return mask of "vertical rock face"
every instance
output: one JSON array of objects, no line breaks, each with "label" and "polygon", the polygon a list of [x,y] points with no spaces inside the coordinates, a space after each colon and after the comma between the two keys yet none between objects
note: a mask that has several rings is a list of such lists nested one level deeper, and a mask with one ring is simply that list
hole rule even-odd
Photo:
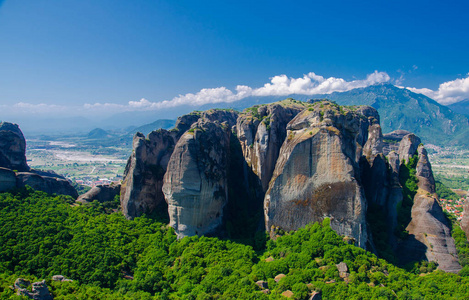
[{"label": "vertical rock face", "polygon": [[[403,254],[416,260],[424,258],[439,263],[438,268],[448,272],[458,272],[461,268],[458,262],[457,253],[448,222],[443,212],[436,199],[434,178],[431,169],[426,150],[423,146],[419,146],[417,150],[418,156],[418,161],[416,169],[416,174],[418,181],[418,189],[411,212],[412,218],[406,229],[409,233],[409,237],[401,243]],[[409,151],[409,156],[413,154]]]},{"label": "vertical rock face", "polygon": [[405,136],[404,136],[400,142],[398,151],[400,160],[406,162],[406,163],[410,160],[408,159],[417,153],[418,146],[422,143],[421,142],[420,138],[413,134],[409,134]]},{"label": "vertical rock face", "polygon": [[237,133],[243,152],[246,161],[253,171],[260,179],[264,192],[266,191],[274,170],[275,166],[282,144],[286,137],[286,124],[301,111],[305,108],[304,104],[298,104],[287,100],[280,103],[265,105],[245,110],[244,114],[240,115],[237,121]]},{"label": "vertical rock face", "polygon": [[66,179],[60,176],[42,176],[34,172],[20,172],[16,174],[17,178],[17,187],[24,187],[27,185],[33,188],[33,189],[45,192],[49,194],[57,194],[68,195],[76,199],[78,196],[77,192]]},{"label": "vertical rock face", "polygon": [[164,196],[162,192],[163,176],[166,171],[167,166],[175,144],[175,134],[165,130],[158,130],[150,133],[147,140],[142,134],[138,133],[133,137],[133,151],[128,161],[124,174],[124,179],[121,186],[121,205],[123,213],[127,218],[133,218],[153,211],[157,205],[164,201]]},{"label": "vertical rock face", "polygon": [[22,132],[19,128],[18,125],[6,122],[2,122],[0,125],[0,167],[7,168],[12,170],[23,171],[29,171],[30,168],[28,167],[25,154],[26,150],[26,142]]},{"label": "vertical rock face", "polygon": [[320,221],[327,217],[331,217],[331,226],[338,234],[354,237],[361,247],[365,246],[367,239],[366,218],[366,203],[362,187],[360,186],[359,161],[363,147],[366,141],[369,123],[361,114],[339,107],[329,102],[319,102],[309,109],[305,110],[299,114],[288,124],[287,138],[282,146],[276,167],[264,201],[266,228],[279,227],[285,230],[295,230],[312,222]]},{"label": "vertical rock face", "polygon": [[468,240],[469,242],[469,197],[465,200],[463,208],[463,214],[461,222],[461,226],[462,230],[466,233],[466,237]]},{"label": "vertical rock face", "polygon": [[201,119],[209,121],[222,120],[226,122],[230,127],[236,124],[237,113],[230,110],[213,110],[202,112],[195,112],[179,117],[175,125],[175,129],[170,131],[164,130],[159,130],[151,132],[146,139],[143,134],[138,133],[134,136],[133,143],[133,151],[128,160],[124,174],[124,178],[121,188],[121,205],[123,213],[127,218],[132,218],[140,216],[144,213],[152,213],[160,204],[164,204],[164,195],[162,190],[163,184],[163,177],[167,169],[168,163],[173,152],[176,144],[180,137],[196,123]]},{"label": "vertical rock face", "polygon": [[231,127],[226,123],[216,123],[204,118],[193,124],[192,128],[181,136],[169,161],[167,172],[164,176],[163,190],[168,206],[168,211],[170,218],[170,226],[174,227],[179,237],[209,234],[215,232],[222,223],[223,211],[228,199],[227,172],[228,171]]},{"label": "vertical rock face", "polygon": [[16,187],[16,174],[12,170],[4,168],[0,168],[0,192],[5,192],[12,189]]}]

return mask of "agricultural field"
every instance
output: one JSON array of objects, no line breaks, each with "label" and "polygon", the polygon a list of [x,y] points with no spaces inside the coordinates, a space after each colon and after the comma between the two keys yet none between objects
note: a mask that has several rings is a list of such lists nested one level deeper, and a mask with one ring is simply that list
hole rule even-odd
[{"label": "agricultural field", "polygon": [[426,146],[429,151],[429,156],[435,178],[447,186],[452,189],[459,189],[465,191],[469,191],[469,149],[460,147],[448,147]]},{"label": "agricultural field", "polygon": [[29,166],[35,169],[46,170],[52,170],[75,182],[90,186],[122,180],[122,177],[128,157],[132,151],[130,142],[123,138],[114,138],[114,142],[108,141],[112,138],[94,139],[89,139],[82,137],[38,137],[31,139],[27,139],[27,149],[26,154]]}]

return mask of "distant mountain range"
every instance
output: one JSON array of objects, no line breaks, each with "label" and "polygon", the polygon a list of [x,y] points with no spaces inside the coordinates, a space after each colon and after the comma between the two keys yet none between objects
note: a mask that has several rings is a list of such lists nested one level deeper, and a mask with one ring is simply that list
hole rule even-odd
[{"label": "distant mountain range", "polygon": [[412,132],[420,136],[423,142],[440,145],[469,145],[469,120],[467,116],[459,114],[448,107],[440,104],[434,100],[424,95],[415,93],[389,84],[384,84],[356,89],[346,92],[323,95],[317,95],[318,98],[327,98],[336,102],[341,105],[369,105],[377,109],[380,115],[383,132],[389,132],[400,129],[404,129]]},{"label": "distant mountain range", "polygon": [[469,99],[467,99],[462,101],[448,105],[449,108],[455,112],[459,113],[460,114],[464,114],[469,116]]}]

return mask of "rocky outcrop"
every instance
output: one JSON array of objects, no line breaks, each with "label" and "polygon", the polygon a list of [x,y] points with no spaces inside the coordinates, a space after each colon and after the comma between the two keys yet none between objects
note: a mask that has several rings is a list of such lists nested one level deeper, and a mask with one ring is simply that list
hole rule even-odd
[{"label": "rocky outcrop", "polygon": [[399,149],[398,151],[401,162],[405,162],[405,163],[409,162],[409,158],[410,158],[417,153],[418,146],[422,143],[421,142],[420,138],[413,134],[409,134],[405,136],[404,136],[400,142],[399,145]]},{"label": "rocky outcrop", "polygon": [[18,171],[29,171],[30,168],[28,167],[25,154],[26,150],[26,142],[24,137],[18,125],[6,122],[2,122],[0,125],[0,167]]},{"label": "rocky outcrop", "polygon": [[0,192],[8,191],[16,187],[24,187],[27,185],[37,190],[43,191],[49,194],[62,194],[71,196],[75,198],[78,197],[78,193],[68,181],[63,177],[53,172],[48,172],[30,169],[26,161],[26,142],[22,132],[16,124],[2,122],[0,125]]},{"label": "rocky outcrop", "polygon": [[133,149],[132,154],[128,160],[124,175],[124,179],[121,185],[120,198],[123,214],[128,218],[132,218],[140,216],[144,213],[150,213],[162,202],[164,202],[164,196],[162,192],[163,178],[171,155],[174,149],[176,134],[163,129],[151,132],[146,139],[142,134],[138,133],[133,137]]},{"label": "rocky outcrop", "polygon": [[266,191],[274,170],[275,166],[282,144],[286,137],[286,125],[300,112],[307,106],[303,103],[286,100],[279,103],[257,106],[245,110],[239,117],[237,121],[237,135],[240,142],[245,159],[248,165],[259,178],[264,192]]},{"label": "rocky outcrop", "polygon": [[411,132],[404,130],[396,130],[389,133],[383,134],[383,154],[387,156],[391,151],[395,151],[397,153],[399,150],[399,144],[403,137],[409,134],[411,134]]},{"label": "rocky outcrop", "polygon": [[0,192],[5,192],[10,190],[16,187],[16,176],[15,172],[9,169],[0,167]]},{"label": "rocky outcrop", "polygon": [[168,211],[170,219],[170,224],[175,230],[179,237],[214,233],[220,226],[223,220],[223,211],[228,199],[227,173],[229,164],[229,158],[231,127],[226,123],[213,122],[204,118],[193,124],[190,130],[183,134],[176,145],[169,161],[167,171],[164,177],[163,192],[168,205]]},{"label": "rocky outcrop", "polygon": [[133,149],[132,154],[129,158],[124,173],[124,179],[121,186],[120,197],[121,205],[123,213],[129,219],[140,216],[144,213],[152,213],[155,209],[161,205],[166,209],[165,205],[164,196],[162,189],[163,185],[163,177],[166,172],[169,161],[176,144],[182,135],[201,119],[214,122],[218,120],[223,120],[230,128],[236,124],[237,114],[234,110],[221,110],[214,109],[203,112],[195,112],[179,117],[176,123],[175,128],[169,131],[163,129],[151,132],[147,137],[140,133],[135,134],[133,141]]},{"label": "rocky outcrop", "polygon": [[91,202],[95,200],[96,200],[101,203],[103,203],[113,201],[116,196],[120,194],[120,185],[97,185],[84,194],[79,196],[76,202],[85,203]]},{"label": "rocky outcrop", "polygon": [[287,138],[282,146],[276,167],[264,201],[265,216],[267,229],[279,227],[285,230],[295,230],[312,222],[322,221],[326,217],[331,218],[331,226],[338,234],[353,237],[361,247],[365,247],[367,241],[366,214],[366,202],[363,190],[359,183],[360,179],[359,162],[367,137],[369,122],[364,116],[347,108],[339,107],[333,103],[325,101],[316,103],[310,108],[300,113],[288,124]]},{"label": "rocky outcrop", "polygon": [[469,197],[465,200],[463,208],[463,215],[461,221],[461,226],[462,230],[466,233],[466,237],[468,240],[469,242]]},{"label": "rocky outcrop", "polygon": [[22,187],[29,186],[36,190],[42,191],[51,194],[57,194],[68,195],[74,198],[78,198],[78,194],[75,188],[63,177],[57,175],[53,176],[42,176],[38,174],[33,171],[29,172],[19,172],[16,174],[17,182],[17,187]]},{"label": "rocky outcrop", "polygon": [[[14,286],[17,291],[17,296],[24,296],[30,299],[37,300],[53,300],[53,297],[50,292],[46,283],[45,280],[39,282],[35,282],[31,284],[29,280],[19,278],[15,281]],[[32,286],[31,291],[27,290],[29,286]]]},{"label": "rocky outcrop", "polygon": [[[418,161],[416,169],[416,174],[418,181],[418,190],[414,200],[411,213],[412,217],[410,222],[406,229],[410,236],[400,244],[401,257],[405,257],[410,260],[419,260],[424,259],[437,262],[439,269],[449,272],[458,272],[461,268],[458,261],[455,245],[447,219],[438,203],[435,192],[435,183],[427,153],[423,145],[419,145],[416,152],[418,155]],[[411,151],[408,156],[412,155]]]}]

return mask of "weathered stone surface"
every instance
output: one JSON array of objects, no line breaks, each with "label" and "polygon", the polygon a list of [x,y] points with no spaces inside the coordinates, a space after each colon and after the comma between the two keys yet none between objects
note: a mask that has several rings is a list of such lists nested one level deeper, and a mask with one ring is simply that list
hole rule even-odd
[{"label": "weathered stone surface", "polygon": [[17,173],[17,187],[23,187],[27,185],[33,188],[33,189],[45,192],[49,194],[57,194],[68,195],[74,198],[78,198],[78,194],[74,187],[64,178],[58,175],[53,176],[41,176],[34,171],[28,172],[21,172]]},{"label": "weathered stone surface", "polygon": [[16,187],[16,174],[12,170],[5,168],[0,167],[0,192],[3,192],[8,191]]},{"label": "weathered stone surface", "polygon": [[400,160],[405,162],[406,164],[409,160],[409,158],[418,153],[417,152],[418,147],[421,143],[421,142],[420,138],[415,135],[411,133],[403,137],[399,144],[399,148],[398,152]]},{"label": "weathered stone surface", "polygon": [[258,288],[264,289],[268,289],[268,285],[267,281],[260,280],[256,282],[256,285],[260,287]]},{"label": "weathered stone surface", "polygon": [[31,285],[31,282],[29,280],[21,278],[19,278],[15,280],[14,287],[16,289],[21,289],[21,288],[25,289]]},{"label": "weathered stone surface", "polygon": [[7,168],[12,170],[23,171],[29,171],[30,168],[28,167],[25,154],[26,150],[26,142],[24,137],[18,125],[6,122],[2,122],[0,125],[0,167]]},{"label": "weathered stone surface", "polygon": [[431,194],[435,193],[435,181],[433,175],[432,169],[428,157],[427,152],[423,145],[420,145],[417,150],[418,156],[418,162],[416,168],[416,174],[418,181],[418,187],[424,191]]},{"label": "weathered stone surface", "polygon": [[[50,292],[46,283],[45,280],[38,282],[33,283],[32,286],[32,290],[31,292],[29,291],[25,288],[18,288],[16,287],[17,283],[20,279],[19,277],[15,283],[15,288],[17,288],[17,295],[20,296],[25,296],[28,298],[35,300],[50,300],[54,299]],[[29,281],[22,279],[23,284],[24,283],[29,283]]]},{"label": "weathered stone surface", "polygon": [[242,147],[244,158],[253,171],[260,179],[264,192],[266,191],[273,173],[280,149],[286,137],[286,126],[290,120],[306,107],[304,104],[289,102],[285,101],[283,102],[255,107],[256,113],[251,109],[245,110],[244,114],[240,115],[237,121],[237,135]]},{"label": "weathered stone surface", "polygon": [[339,272],[348,272],[348,267],[346,263],[345,262],[341,262],[338,264],[336,264],[336,266]]},{"label": "weathered stone surface", "polygon": [[418,181],[418,191],[414,199],[414,203],[412,207],[412,219],[406,229],[409,233],[409,237],[400,244],[400,257],[405,257],[411,261],[424,259],[437,262],[439,269],[449,272],[458,272],[461,268],[458,262],[457,253],[448,222],[436,198],[435,191],[435,185],[431,168],[426,152],[423,146],[419,146],[418,151],[417,175]]},{"label": "weathered stone surface", "polygon": [[129,219],[142,215],[144,213],[152,213],[160,204],[164,204],[164,195],[162,190],[163,182],[163,177],[166,171],[168,163],[177,142],[182,135],[201,119],[220,123],[225,122],[231,127],[236,124],[237,112],[229,110],[219,110],[213,109],[203,112],[195,112],[179,117],[177,121],[174,129],[170,131],[162,130],[153,131],[145,138],[144,134],[138,133],[134,136],[133,143],[133,151],[128,160],[124,174],[124,178],[121,188],[121,205],[123,213]]},{"label": "weathered stone surface", "polygon": [[274,280],[277,282],[278,282],[282,279],[286,277],[286,275],[284,274],[277,274],[279,275],[275,276]]},{"label": "weathered stone surface", "polygon": [[360,176],[359,161],[362,154],[362,148],[366,142],[369,125],[369,121],[361,115],[345,108],[340,108],[331,103],[325,102],[315,103],[312,109],[305,110],[296,116],[288,125],[287,138],[282,146],[275,170],[264,201],[266,227],[269,231],[272,226],[278,226],[286,230],[295,230],[312,222],[321,221],[326,217],[331,218],[331,226],[338,234],[352,237],[356,239],[359,246],[364,247],[367,240],[367,234],[365,214],[366,210],[366,202],[362,188],[359,184]]},{"label": "weathered stone surface", "polygon": [[288,298],[292,298],[294,295],[294,294],[291,290],[288,290],[284,291],[281,295]]},{"label": "weathered stone surface", "polygon": [[193,124],[191,129],[181,136],[169,161],[167,171],[164,177],[163,192],[168,205],[168,211],[170,219],[170,224],[175,230],[179,237],[215,233],[222,223],[223,209],[227,203],[227,171],[229,164],[229,156],[231,127],[225,123],[221,124],[204,119],[200,119],[197,123]]},{"label": "weathered stone surface", "polygon": [[466,233],[466,237],[468,240],[469,242],[469,197],[465,200],[463,208],[463,215],[461,221],[461,226],[462,230]]},{"label": "weathered stone surface", "polygon": [[158,130],[150,133],[147,139],[140,133],[135,134],[133,141],[133,150],[132,154],[128,160],[124,175],[120,193],[121,197],[121,205],[123,213],[129,219],[140,216],[144,213],[150,213],[164,200],[164,196],[162,192],[163,178],[171,155],[174,149],[176,134],[165,130]]},{"label": "weathered stone surface", "polygon": [[69,279],[62,275],[53,275],[52,277],[52,281],[59,281],[63,282],[70,281],[70,282],[74,280]]},{"label": "weathered stone surface", "polygon": [[116,196],[120,194],[120,185],[97,185],[84,194],[79,196],[77,200],[75,201],[82,203],[92,202],[92,201],[96,200],[101,203],[113,201]]},{"label": "weathered stone surface", "polygon": [[381,154],[382,156],[383,148],[383,138],[381,128],[379,124],[373,124],[373,125],[369,127],[368,136],[367,142],[366,143],[363,149],[363,154],[370,162],[371,163],[376,156]]}]

